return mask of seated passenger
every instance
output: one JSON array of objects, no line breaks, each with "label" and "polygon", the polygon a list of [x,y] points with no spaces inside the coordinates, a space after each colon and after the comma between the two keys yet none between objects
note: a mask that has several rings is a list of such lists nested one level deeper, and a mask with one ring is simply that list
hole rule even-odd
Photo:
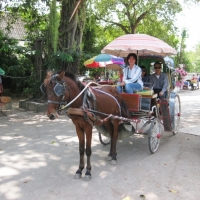
[{"label": "seated passenger", "polygon": [[194,89],[197,84],[197,77],[193,74],[191,81],[191,89],[194,90]]},{"label": "seated passenger", "polygon": [[150,82],[152,83],[154,92],[156,94],[158,94],[158,98],[163,99],[161,98],[166,98],[167,96],[167,92],[168,82],[167,75],[165,73],[161,72],[161,63],[159,62],[155,62],[154,65],[155,74],[154,72],[150,77]]},{"label": "seated passenger", "polygon": [[193,74],[191,81],[192,79],[195,83],[197,81],[197,77]]},{"label": "seated passenger", "polygon": [[141,75],[143,83],[143,89],[145,90],[149,90],[151,87],[149,74],[148,76],[147,71],[145,67],[146,66],[140,66],[142,70],[142,75]]},{"label": "seated passenger", "polygon": [[127,67],[123,69],[123,79],[121,83],[118,83],[117,87],[118,92],[122,93],[123,85],[125,88],[125,90],[126,92],[131,94],[137,92],[137,91],[141,91],[143,88],[143,83],[141,77],[141,69],[137,64],[136,66],[137,60],[137,55],[133,53],[130,53],[127,57],[128,65]]}]

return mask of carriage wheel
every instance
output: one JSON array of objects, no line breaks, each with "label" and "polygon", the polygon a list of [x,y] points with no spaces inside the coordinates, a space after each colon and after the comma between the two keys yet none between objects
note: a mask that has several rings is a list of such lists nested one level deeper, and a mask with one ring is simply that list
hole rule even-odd
[{"label": "carriage wheel", "polygon": [[158,148],[160,143],[161,131],[161,126],[160,122],[158,118],[154,118],[152,122],[151,123],[151,124],[148,135],[148,143],[150,152],[152,153],[156,152]]},{"label": "carriage wheel", "polygon": [[102,144],[105,145],[109,144],[111,140],[110,138],[105,136],[99,132],[99,139]]},{"label": "carriage wheel", "polygon": [[180,123],[181,107],[179,94],[178,96],[177,94],[175,97],[174,104],[174,116],[171,116],[175,118],[173,119],[174,125],[173,132],[172,132],[174,135],[178,132]]}]

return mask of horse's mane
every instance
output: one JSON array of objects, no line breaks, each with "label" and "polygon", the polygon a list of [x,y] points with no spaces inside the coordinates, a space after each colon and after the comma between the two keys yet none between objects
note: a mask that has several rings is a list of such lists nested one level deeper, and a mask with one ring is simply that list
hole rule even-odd
[{"label": "horse's mane", "polygon": [[65,71],[65,76],[69,78],[75,82],[80,89],[81,90],[83,90],[85,86],[79,81],[76,75],[71,72],[67,71]]}]

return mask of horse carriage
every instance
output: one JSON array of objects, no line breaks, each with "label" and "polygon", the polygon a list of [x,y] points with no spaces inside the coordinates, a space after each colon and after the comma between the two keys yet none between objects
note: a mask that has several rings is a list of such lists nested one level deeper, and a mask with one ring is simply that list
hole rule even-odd
[{"label": "horse carriage", "polygon": [[[120,125],[118,135],[119,133],[118,139],[122,139],[130,136],[134,134],[141,134],[148,135],[148,143],[150,152],[153,153],[158,149],[163,128],[161,127],[163,126],[165,132],[171,132],[175,135],[178,131],[180,120],[181,107],[180,106],[180,98],[176,91],[177,91],[173,84],[177,75],[177,73],[169,66],[164,61],[163,57],[159,56],[153,56],[139,56],[139,65],[152,66],[151,64],[158,61],[162,63],[163,67],[163,71],[167,74],[168,78],[168,84],[167,99],[158,99],[157,94],[153,94],[153,90],[145,90],[132,94],[122,93],[121,96],[123,100],[128,107],[129,114],[130,118],[123,121]],[[95,127],[99,132],[99,139],[102,144],[106,145],[110,143],[110,137],[104,125]],[[107,69],[113,69],[112,65],[107,65]],[[120,66],[116,67],[118,65],[115,65],[115,70],[120,70]],[[147,72],[151,73],[151,67],[149,67]],[[107,81],[103,82],[103,86]]]},{"label": "horse carriage", "polygon": [[[76,128],[76,132],[79,140],[79,150],[80,158],[79,167],[74,176],[75,179],[80,179],[85,166],[84,157],[84,152],[87,157],[86,171],[83,180],[91,180],[91,164],[90,160],[91,154],[91,146],[93,125],[95,126],[99,132],[100,140],[103,141],[102,136],[110,137],[110,150],[107,159],[113,165],[117,163],[117,151],[116,146],[117,140],[135,134],[133,133],[145,134],[144,129],[149,126],[148,131],[148,140],[150,153],[153,153],[157,150],[160,142],[161,134],[161,126],[164,126],[165,131],[170,131],[174,134],[177,134],[180,120],[180,99],[173,87],[175,72],[170,71],[170,68],[164,67],[164,71],[168,74],[169,79],[168,98],[160,101],[154,93],[146,93],[128,94],[125,93],[119,94],[113,85],[100,85],[89,83],[85,85],[78,81],[75,75],[69,72],[64,72],[64,71],[53,74],[49,73],[40,88],[43,93],[47,94],[48,100],[47,116],[52,120],[56,118],[61,110],[67,109],[67,115],[70,117]],[[157,39],[159,44],[162,48],[155,48],[156,56],[152,57],[145,57],[147,59],[144,59],[140,56],[139,62],[146,62],[149,58],[151,63],[153,57],[154,62],[161,59],[164,66],[163,55],[175,54],[176,52],[173,48]],[[137,126],[139,122],[143,122],[143,126],[140,128]],[[136,39],[138,44],[138,34],[132,34]],[[156,38],[150,37],[154,45]],[[144,50],[142,46],[142,54],[147,55]],[[144,38],[145,34],[139,34]],[[163,47],[166,52],[163,53]],[[133,51],[130,47],[128,50]],[[138,56],[140,52],[137,50]],[[144,42],[147,42],[146,37]],[[115,54],[118,51],[114,50]],[[150,49],[153,49],[151,45]],[[125,51],[119,51],[123,53]]]}]

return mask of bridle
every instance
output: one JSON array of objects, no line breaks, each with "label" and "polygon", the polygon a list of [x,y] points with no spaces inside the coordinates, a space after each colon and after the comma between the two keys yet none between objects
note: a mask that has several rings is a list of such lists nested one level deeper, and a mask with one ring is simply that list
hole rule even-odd
[{"label": "bridle", "polygon": [[[65,101],[64,100],[67,89],[68,90],[70,94],[70,89],[67,85],[65,81],[61,80],[62,81],[58,81],[57,78],[58,74],[53,74],[55,75],[52,75],[50,80],[51,82],[57,84],[55,85],[53,90],[57,97],[61,97],[61,100],[60,101],[56,101],[50,100],[48,99],[47,103],[50,104],[55,104],[60,105],[59,107],[63,106],[61,105],[65,105],[69,102]],[[43,84],[40,87],[41,90],[43,94],[46,94],[46,87],[43,82]]]}]

